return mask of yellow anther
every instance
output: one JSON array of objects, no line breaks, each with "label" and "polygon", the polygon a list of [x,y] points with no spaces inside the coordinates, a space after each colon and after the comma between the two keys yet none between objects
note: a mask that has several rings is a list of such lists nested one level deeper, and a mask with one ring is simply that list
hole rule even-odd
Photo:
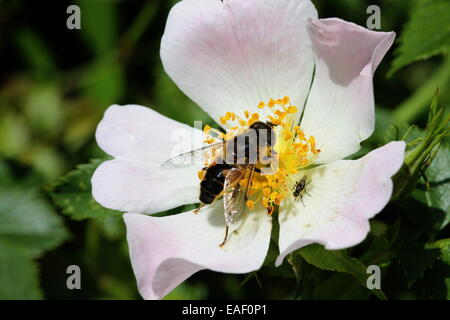
[{"label": "yellow anther", "polygon": [[203,131],[205,134],[209,134],[212,128],[208,125],[206,125],[203,130]]},{"label": "yellow anther", "polygon": [[293,114],[298,112],[298,111],[297,107],[293,106],[291,106],[285,111],[289,114]]},{"label": "yellow anther", "polygon": [[229,140],[233,138],[234,136],[235,135],[231,132],[227,132],[229,133],[226,133],[225,138],[225,140]]},{"label": "yellow anther", "polygon": [[311,135],[309,139],[308,140],[309,145],[310,143],[311,151],[315,154],[316,154],[320,152],[321,151],[316,149],[316,145],[315,138],[312,136]]},{"label": "yellow anther", "polygon": [[[245,110],[244,112],[245,118],[249,118],[250,116],[250,115],[249,111]],[[260,106],[257,107],[260,108]]]},{"label": "yellow anther", "polygon": [[212,138],[206,138],[203,142],[207,144],[212,144],[215,140]]},{"label": "yellow anther", "polygon": [[265,102],[261,102],[258,104],[258,108],[260,109],[262,109],[266,106]]},{"label": "yellow anther", "polygon": [[246,186],[247,184],[247,180],[249,179],[241,179],[239,182],[240,185],[242,186]]},{"label": "yellow anther", "polygon": [[272,116],[268,116],[269,119],[271,123],[278,125],[281,125],[281,121],[279,119]]},{"label": "yellow anther", "polygon": [[290,140],[293,136],[291,132],[285,132],[284,136],[284,140],[286,141]]},{"label": "yellow anther", "polygon": [[275,101],[271,98],[269,101],[268,106],[272,108],[273,107],[275,106]]},{"label": "yellow anther", "polygon": [[253,209],[255,205],[253,201],[252,200],[248,200],[247,202],[247,206],[249,209]]},{"label": "yellow anther", "polygon": [[287,96],[286,95],[283,99],[283,104],[288,104],[290,102],[290,98]]},{"label": "yellow anther", "polygon": [[198,170],[198,177],[200,180],[204,180],[203,179],[205,175],[205,171],[204,170],[200,170],[199,172]]},{"label": "yellow anther", "polygon": [[226,121],[229,121],[231,119],[232,115],[232,113],[230,112],[226,112],[225,117],[224,117]]},{"label": "yellow anther", "polygon": [[275,112],[279,119],[280,120],[282,120],[286,117],[286,113],[279,110],[276,110]]},{"label": "yellow anther", "polygon": [[270,200],[274,201],[278,196],[279,195],[278,192],[274,191],[276,192],[272,192],[270,196]]}]

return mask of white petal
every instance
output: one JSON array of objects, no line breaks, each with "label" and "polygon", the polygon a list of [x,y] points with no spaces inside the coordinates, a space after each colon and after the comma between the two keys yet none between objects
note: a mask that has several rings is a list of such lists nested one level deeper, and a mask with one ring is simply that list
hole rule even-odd
[{"label": "white petal", "polygon": [[253,211],[242,216],[242,224],[239,230],[231,235],[223,248],[218,246],[223,240],[225,228],[222,203],[217,203],[203,209],[197,214],[190,212],[162,218],[158,218],[134,214],[126,214],[127,236],[133,269],[137,279],[140,293],[146,299],[158,299],[164,296],[195,272],[204,269],[228,273],[246,273],[259,269],[264,261],[269,246],[271,229],[271,219],[263,210],[259,212]]},{"label": "white petal", "polygon": [[201,130],[196,129],[168,118],[146,107],[135,105],[113,105],[108,108],[105,113],[103,118],[97,127],[96,138],[98,145],[108,154],[116,158],[128,158],[148,161],[149,163],[160,164],[166,160],[180,153],[189,151],[196,147],[201,146],[201,141],[203,137]]},{"label": "white petal", "polygon": [[294,104],[303,107],[310,85],[314,64],[309,38],[306,29],[307,18],[317,18],[317,13],[310,0],[248,0],[244,1],[226,0],[222,2],[217,0],[185,0],[180,2],[171,10],[161,45],[161,57],[166,71],[184,93],[197,103],[217,121],[227,110],[241,115],[245,109],[252,111],[262,111],[257,108],[258,102],[290,96]]},{"label": "white petal", "polygon": [[359,160],[340,160],[302,172],[311,180],[306,189],[310,196],[304,194],[303,199],[304,206],[299,198],[281,207],[279,219],[280,227],[280,235],[279,242],[280,254],[275,264],[280,265],[286,255],[295,250],[314,242],[321,243],[328,249],[340,249],[350,247],[364,240],[369,230],[368,220],[383,209],[391,197],[393,186],[391,178],[401,167],[404,158],[405,142],[392,142],[371,152]]},{"label": "white petal", "polygon": [[117,159],[101,164],[92,177],[92,192],[95,200],[105,207],[117,210],[149,214],[163,211],[186,204],[198,202],[199,184],[197,172],[202,165],[184,167],[179,169],[164,169],[160,167],[164,161],[180,153],[189,151],[200,145],[203,135],[201,131],[167,118],[150,109],[140,106],[133,105],[121,106],[115,105],[108,108],[97,129],[96,136],[97,142],[102,149]]},{"label": "white petal", "polygon": [[153,164],[145,161],[127,160],[111,160],[103,163],[97,168],[91,180],[92,186],[92,192],[94,199],[104,207],[116,210],[131,212],[150,214],[161,212],[186,204],[198,203],[200,181],[194,168],[190,167],[175,169],[161,169],[159,164]]},{"label": "white petal", "polygon": [[374,129],[374,99],[372,78],[377,67],[395,39],[395,32],[375,32],[339,19],[334,18],[310,21],[309,28],[313,48],[316,58],[316,69],[315,76],[301,125],[305,133],[315,136],[318,149],[322,150],[318,159],[318,163],[325,163],[344,158],[353,154],[359,150],[361,142],[370,136]]}]

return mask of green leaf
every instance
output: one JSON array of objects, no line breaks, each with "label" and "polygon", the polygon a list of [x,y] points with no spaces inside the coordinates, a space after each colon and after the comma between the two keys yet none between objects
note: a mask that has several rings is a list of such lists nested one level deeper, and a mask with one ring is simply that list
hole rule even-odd
[{"label": "green leaf", "polygon": [[397,51],[397,56],[392,65],[389,75],[391,75],[403,67],[413,62],[426,59],[439,54],[444,54],[448,53],[450,46],[450,0],[433,0],[419,2],[412,12],[411,17],[404,30],[400,38],[400,46]]},{"label": "green leaf", "polygon": [[428,181],[420,185],[412,193],[413,198],[424,204],[430,208],[437,209],[435,213],[440,215],[439,223],[440,223],[439,229],[443,229],[450,221],[450,163],[448,157],[450,153],[450,142],[447,138],[442,144],[435,158],[426,171],[425,177]]},{"label": "green leaf", "polygon": [[320,282],[315,286],[314,291],[314,299],[323,300],[332,300],[336,299],[341,300],[364,300],[370,297],[370,291],[360,285],[360,284],[355,278],[348,274],[344,273],[335,273],[326,279]]},{"label": "green leaf", "polygon": [[450,238],[442,239],[430,244],[425,245],[427,249],[436,249],[440,250],[440,257],[431,268],[426,271],[422,279],[417,282],[423,293],[428,299],[438,299],[443,300],[445,299],[450,300]]},{"label": "green leaf", "polygon": [[13,185],[9,187],[4,186],[0,186],[0,242],[22,248],[32,256],[39,256],[43,251],[50,250],[56,247],[66,239],[68,235],[61,218],[54,213],[50,205],[42,199],[39,193],[36,189],[31,189],[26,187]]},{"label": "green leaf", "polygon": [[426,249],[423,245],[413,244],[401,248],[398,253],[398,258],[407,278],[408,286],[409,288],[415,283],[417,279],[422,278],[426,270],[427,269],[433,266],[433,265],[438,258],[440,254],[439,250],[433,249]]},{"label": "green leaf", "polygon": [[24,251],[19,248],[0,242],[0,300],[11,299],[42,299],[42,294],[39,288],[38,277],[38,272],[35,265]]},{"label": "green leaf", "polygon": [[[298,253],[309,263],[321,269],[331,271],[341,272],[349,274],[355,277],[363,287],[367,288],[367,280],[370,275],[367,272],[366,266],[356,259],[351,257],[347,256],[345,252],[341,250],[337,251],[324,249],[323,247],[317,244],[313,244],[298,250]],[[387,299],[385,295],[381,289],[375,289],[371,291],[379,298],[384,300]]]},{"label": "green leaf", "polygon": [[450,265],[450,238],[445,239],[439,240],[434,243],[433,247],[438,248],[441,250],[441,257],[442,261],[449,265]]},{"label": "green leaf", "polygon": [[5,163],[0,162],[0,293],[0,299],[41,299],[42,295],[39,288],[38,271],[32,259],[41,256],[44,251],[53,249],[63,242],[68,235],[61,218],[54,213],[52,208],[42,197],[39,191],[35,188],[30,187],[30,183],[19,181],[13,177]]},{"label": "green leaf", "polygon": [[90,218],[102,218],[112,216],[121,216],[121,212],[109,209],[103,207],[94,200],[92,196],[91,178],[95,170],[104,160],[94,160],[88,164],[79,165],[76,170],[72,171],[58,181],[48,189],[50,195],[56,206],[60,207],[63,213],[71,217],[76,220],[80,220]]}]

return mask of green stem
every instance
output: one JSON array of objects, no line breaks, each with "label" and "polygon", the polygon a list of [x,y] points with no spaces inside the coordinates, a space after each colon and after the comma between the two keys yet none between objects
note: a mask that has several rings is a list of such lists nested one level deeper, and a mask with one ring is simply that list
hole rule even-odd
[{"label": "green stem", "polygon": [[393,113],[394,123],[409,123],[417,117],[429,107],[429,103],[436,91],[436,88],[439,87],[443,90],[449,84],[450,76],[450,56],[447,56],[443,63],[427,82],[421,87],[410,97],[399,106],[396,109]]}]

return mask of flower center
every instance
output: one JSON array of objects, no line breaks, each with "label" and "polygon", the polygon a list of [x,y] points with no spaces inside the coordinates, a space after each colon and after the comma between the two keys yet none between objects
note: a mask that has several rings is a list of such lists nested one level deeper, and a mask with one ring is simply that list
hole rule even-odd
[{"label": "flower center", "polygon": [[[267,120],[276,125],[274,128],[276,136],[276,141],[273,147],[274,154],[276,158],[276,166],[271,166],[271,173],[254,172],[252,180],[247,205],[251,210],[258,201],[266,208],[268,213],[272,214],[276,206],[280,205],[284,199],[293,195],[293,191],[299,171],[313,163],[320,151],[316,147],[315,137],[311,136],[307,137],[302,130],[300,126],[296,124],[298,110],[296,106],[291,105],[289,96],[282,99],[271,99],[267,102],[259,102],[258,109],[269,109]],[[247,131],[254,122],[261,121],[259,113],[251,113],[245,111],[241,117],[229,111],[219,121],[229,130],[225,133],[205,125],[204,132],[206,136],[204,143],[212,144],[219,139],[227,141]],[[238,182],[243,186],[247,186],[249,177]],[[213,158],[205,161],[205,166],[212,165]],[[259,170],[261,165],[256,166]]]}]

